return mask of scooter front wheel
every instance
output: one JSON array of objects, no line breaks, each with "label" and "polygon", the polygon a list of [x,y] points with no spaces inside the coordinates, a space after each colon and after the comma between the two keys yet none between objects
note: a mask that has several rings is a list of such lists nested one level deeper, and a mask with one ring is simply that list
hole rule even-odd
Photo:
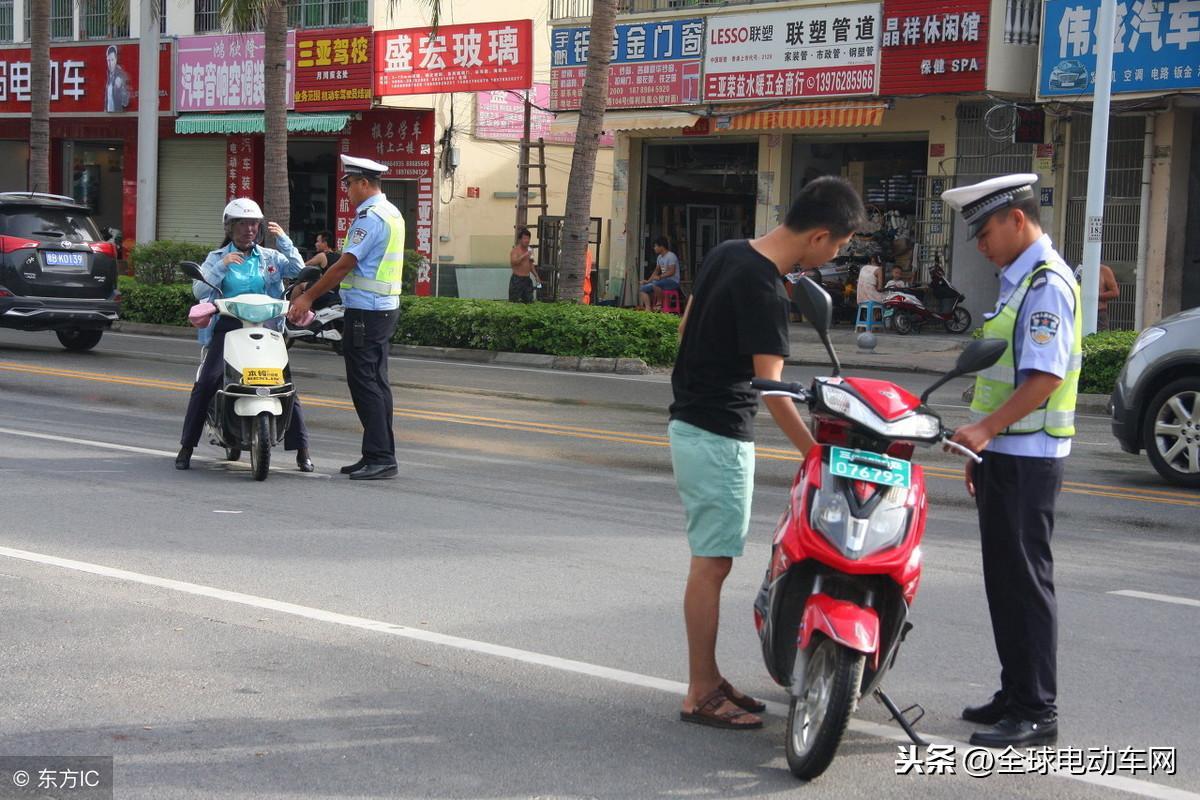
[{"label": "scooter front wheel", "polygon": [[956,307],[953,312],[951,318],[945,321],[944,325],[947,331],[954,334],[959,334],[963,333],[970,328],[972,320],[970,313],[964,308],[960,307]]},{"label": "scooter front wheel", "polygon": [[805,664],[803,693],[792,698],[786,733],[786,755],[790,770],[798,778],[810,780],[822,774],[831,763],[847,728],[850,717],[857,705],[865,662],[865,656],[817,633]]},{"label": "scooter front wheel", "polygon": [[252,423],[250,452],[252,473],[255,481],[262,481],[266,479],[269,472],[271,449],[271,415],[264,411],[255,418]]}]

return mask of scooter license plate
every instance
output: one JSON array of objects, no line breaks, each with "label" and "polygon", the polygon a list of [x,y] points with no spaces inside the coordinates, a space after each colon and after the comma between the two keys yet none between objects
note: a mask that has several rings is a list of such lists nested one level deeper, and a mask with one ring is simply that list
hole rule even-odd
[{"label": "scooter license plate", "polygon": [[284,384],[283,370],[278,368],[246,368],[243,373],[242,380],[245,385],[249,385],[272,386]]},{"label": "scooter license plate", "polygon": [[907,488],[911,485],[911,462],[894,458],[884,454],[867,451],[837,447],[830,447],[830,471],[834,476],[883,485]]}]

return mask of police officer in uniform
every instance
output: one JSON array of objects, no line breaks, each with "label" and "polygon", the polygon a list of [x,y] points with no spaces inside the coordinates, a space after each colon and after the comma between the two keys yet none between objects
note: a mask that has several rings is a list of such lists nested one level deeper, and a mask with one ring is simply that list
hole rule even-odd
[{"label": "police officer in uniform", "polygon": [[984,337],[1007,340],[1009,346],[1000,361],[977,377],[971,409],[972,422],[956,431],[952,440],[982,454],[982,464],[967,463],[966,488],[976,500],[980,523],[984,582],[1001,669],[1000,688],[988,703],[963,709],[963,719],[991,727],[970,737],[972,746],[1015,747],[1054,743],[1057,739],[1056,680],[1057,620],[1051,546],[1056,500],[1061,487],[1065,458],[1070,452],[1081,358],[1080,292],[1071,272],[1040,226],[1036,175],[1018,173],[943,192],[942,197],[950,207],[961,212],[981,253],[1001,270],[999,298],[994,313],[985,316]]},{"label": "police officer in uniform", "polygon": [[398,474],[392,425],[393,400],[388,378],[389,343],[398,323],[405,236],[404,218],[381,191],[380,180],[387,166],[369,159],[342,155],[343,183],[357,212],[342,248],[342,256],[327,269],[323,277],[292,302],[288,317],[294,324],[304,316],[315,300],[339,285],[345,309],[343,350],[348,386],[363,429],[362,459],[340,469],[352,480],[375,480],[393,478]]}]

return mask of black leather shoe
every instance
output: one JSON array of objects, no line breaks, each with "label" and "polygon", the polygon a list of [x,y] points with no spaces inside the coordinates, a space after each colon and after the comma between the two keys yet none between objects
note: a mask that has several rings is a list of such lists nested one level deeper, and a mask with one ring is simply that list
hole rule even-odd
[{"label": "black leather shoe", "polygon": [[993,726],[1000,722],[1007,714],[1007,702],[1002,692],[997,692],[989,702],[976,706],[970,706],[963,709],[961,716],[963,720],[977,724]]},{"label": "black leather shoe", "polygon": [[340,468],[340,474],[350,474],[356,472],[366,466],[365,460],[361,459],[352,464],[344,466]]},{"label": "black leather shoe", "polygon": [[354,472],[350,473],[349,480],[378,480],[394,478],[398,475],[398,466],[385,464],[368,464]]},{"label": "black leather shoe", "polygon": [[297,468],[303,473],[310,473],[315,471],[315,466],[311,460],[307,449],[298,449],[296,457]]},{"label": "black leather shoe", "polygon": [[1038,720],[1029,720],[1010,715],[1004,718],[989,730],[975,733],[970,738],[969,743],[974,746],[994,748],[1021,747],[1032,745],[1053,744],[1057,741],[1057,714],[1051,714]]},{"label": "black leather shoe", "polygon": [[175,459],[175,468],[178,470],[188,470],[190,467],[190,460],[194,449],[190,447],[181,447]]}]

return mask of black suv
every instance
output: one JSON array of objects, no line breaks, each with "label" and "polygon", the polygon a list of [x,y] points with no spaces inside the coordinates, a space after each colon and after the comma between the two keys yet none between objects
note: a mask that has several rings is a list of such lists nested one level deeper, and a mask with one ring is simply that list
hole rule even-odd
[{"label": "black suv", "polygon": [[0,192],[0,327],[24,330],[54,330],[63,346],[71,350],[89,350],[99,342],[103,333],[118,317],[119,301],[115,244],[104,240],[91,217],[89,208],[68,197],[28,192]]}]

